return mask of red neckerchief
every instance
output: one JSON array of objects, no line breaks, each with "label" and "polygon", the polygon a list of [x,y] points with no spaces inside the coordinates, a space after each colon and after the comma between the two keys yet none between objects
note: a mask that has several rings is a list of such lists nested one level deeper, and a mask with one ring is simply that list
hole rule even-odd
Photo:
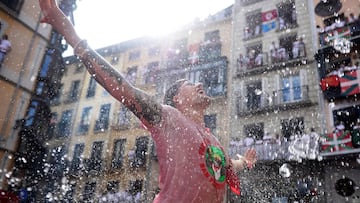
[{"label": "red neckerchief", "polygon": [[240,182],[239,178],[236,174],[232,168],[232,164],[230,162],[230,164],[226,169],[226,181],[229,186],[231,190],[234,194],[238,195],[242,194],[240,192]]}]

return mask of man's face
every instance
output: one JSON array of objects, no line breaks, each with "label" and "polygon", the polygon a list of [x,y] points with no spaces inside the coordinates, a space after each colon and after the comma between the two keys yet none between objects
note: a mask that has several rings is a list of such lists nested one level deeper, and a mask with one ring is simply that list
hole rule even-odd
[{"label": "man's face", "polygon": [[210,97],[206,95],[205,91],[204,91],[202,83],[197,83],[195,84],[188,81],[185,81],[180,87],[178,93],[174,98],[177,106],[182,105],[184,105],[194,107],[200,107],[205,108],[209,106],[211,99]]}]

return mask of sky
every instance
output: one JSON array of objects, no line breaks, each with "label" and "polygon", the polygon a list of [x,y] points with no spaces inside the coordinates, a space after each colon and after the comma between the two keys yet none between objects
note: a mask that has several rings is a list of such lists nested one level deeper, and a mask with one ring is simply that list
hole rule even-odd
[{"label": "sky", "polygon": [[222,10],[233,4],[236,0],[126,0],[77,0],[77,8],[74,13],[75,23],[75,28],[82,39],[86,39],[93,48],[99,48],[111,45],[139,37],[146,36],[157,36],[168,33],[192,21],[197,18],[204,19],[210,15]]}]

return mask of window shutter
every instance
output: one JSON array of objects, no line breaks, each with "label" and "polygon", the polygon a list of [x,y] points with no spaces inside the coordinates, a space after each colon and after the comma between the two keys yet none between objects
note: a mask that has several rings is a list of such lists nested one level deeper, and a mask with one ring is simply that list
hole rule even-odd
[{"label": "window shutter", "polygon": [[273,101],[274,99],[273,103],[275,104],[279,104],[281,100],[281,96],[282,92],[281,91],[280,78],[279,74],[277,74],[273,76],[274,80],[274,88],[273,97],[274,95]]},{"label": "window shutter", "polygon": [[262,107],[267,106],[269,105],[271,101],[271,97],[272,95],[270,91],[269,90],[268,82],[268,78],[264,77],[262,79],[262,88],[261,92],[262,90],[261,97],[261,103]]},{"label": "window shutter", "polygon": [[301,69],[303,70],[300,70],[300,80],[301,84],[302,98],[306,100],[307,99],[309,98],[309,92],[307,76],[307,71],[305,69]]}]

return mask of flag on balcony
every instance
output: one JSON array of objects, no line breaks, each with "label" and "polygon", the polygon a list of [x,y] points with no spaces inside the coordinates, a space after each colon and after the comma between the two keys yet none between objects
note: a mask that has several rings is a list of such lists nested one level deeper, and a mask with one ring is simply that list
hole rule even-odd
[{"label": "flag on balcony", "polygon": [[340,81],[341,91],[341,95],[344,96],[354,95],[360,93],[360,87],[359,89],[360,79],[360,70],[355,70],[357,71],[344,72],[344,75],[339,79]]},{"label": "flag on balcony", "polygon": [[190,64],[193,64],[198,62],[199,60],[199,52],[200,44],[198,43],[194,43],[196,44],[191,44],[188,49],[189,55],[188,59]]},{"label": "flag on balcony", "polygon": [[262,31],[263,33],[268,32],[276,28],[276,21],[278,14],[276,9],[268,11],[265,12],[262,12]]},{"label": "flag on balcony", "polygon": [[351,149],[353,148],[351,136],[350,132],[345,130],[341,130],[336,132],[323,135],[322,136],[322,144],[321,151],[324,152],[334,152],[346,150]]},{"label": "flag on balcony", "polygon": [[340,38],[349,39],[351,36],[351,32],[349,27],[347,26],[343,26],[345,27],[337,28],[326,33],[326,35],[323,35],[323,40],[329,45],[333,43],[333,42],[336,38]]},{"label": "flag on balcony", "polygon": [[320,84],[322,91],[324,91],[332,87],[337,87],[341,84],[340,83],[338,75],[332,75],[328,76],[322,79],[321,80]]}]

